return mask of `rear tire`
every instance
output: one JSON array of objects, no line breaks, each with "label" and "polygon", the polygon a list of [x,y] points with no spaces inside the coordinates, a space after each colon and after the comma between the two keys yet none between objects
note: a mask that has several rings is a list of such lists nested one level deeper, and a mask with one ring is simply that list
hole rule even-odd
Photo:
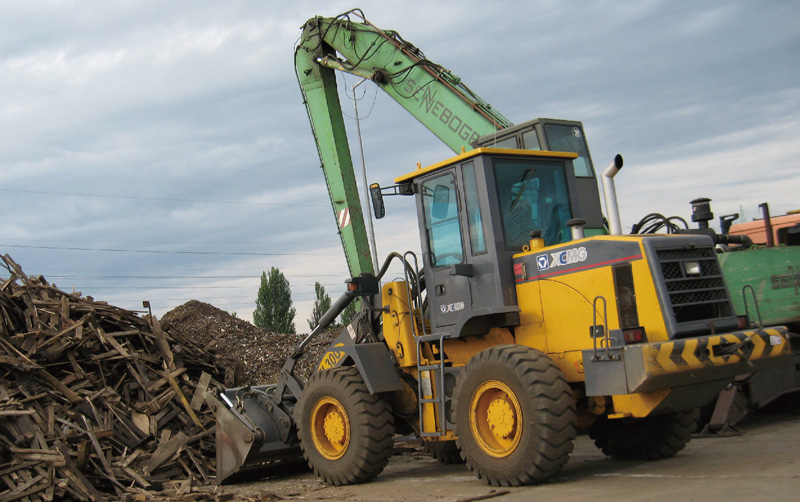
[{"label": "rear tire", "polygon": [[344,485],[365,482],[377,476],[386,465],[392,453],[394,429],[393,419],[387,402],[379,396],[370,394],[358,370],[353,367],[340,367],[312,374],[295,408],[294,417],[297,424],[301,450],[309,466],[328,485]]},{"label": "rear tire", "polygon": [[611,420],[604,416],[598,418],[589,430],[589,435],[604,454],[616,460],[656,460],[671,457],[683,449],[690,440],[699,416],[699,409],[692,409],[637,419],[627,418]]},{"label": "rear tire", "polygon": [[424,447],[424,451],[436,460],[444,464],[455,464],[464,463],[455,440],[450,440],[448,441],[423,441]]},{"label": "rear tire", "polygon": [[453,404],[458,445],[469,469],[474,471],[478,477],[495,486],[516,486],[540,482],[552,476],[567,463],[576,435],[576,411],[571,389],[559,368],[544,354],[532,348],[516,345],[501,345],[480,352],[470,360],[459,377]]}]

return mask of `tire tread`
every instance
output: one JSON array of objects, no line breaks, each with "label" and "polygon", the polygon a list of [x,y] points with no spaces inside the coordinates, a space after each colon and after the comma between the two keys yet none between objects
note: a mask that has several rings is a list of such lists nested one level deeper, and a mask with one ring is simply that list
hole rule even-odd
[{"label": "tire tread", "polygon": [[559,368],[544,354],[527,346],[515,345],[500,345],[480,352],[469,361],[459,380],[453,406],[454,410],[461,410],[460,400],[470,400],[469,396],[460,394],[459,388],[469,380],[471,374],[493,368],[509,368],[514,377],[535,399],[536,405],[533,411],[535,422],[530,418],[526,418],[526,424],[533,426],[535,436],[528,440],[534,447],[524,457],[504,470],[491,467],[495,462],[482,452],[467,435],[471,434],[468,417],[460,419],[456,411],[456,426],[457,442],[468,468],[475,472],[476,476],[494,486],[518,486],[544,481],[560,470],[568,461],[576,434],[576,411],[571,389]]},{"label": "tire tread", "polygon": [[[394,422],[389,407],[383,398],[369,393],[356,367],[339,367],[313,374],[309,379],[304,390],[295,408],[295,418],[301,450],[306,461],[315,473],[327,484],[337,486],[366,482],[380,474],[387,464],[393,448]],[[348,451],[342,459],[331,462],[321,457],[316,450],[310,437],[310,430],[305,422],[306,418],[304,411],[309,405],[308,398],[317,389],[326,387],[331,388],[341,393],[350,404],[352,409],[347,410],[351,425],[351,441],[348,448],[353,448],[352,452]]]}]

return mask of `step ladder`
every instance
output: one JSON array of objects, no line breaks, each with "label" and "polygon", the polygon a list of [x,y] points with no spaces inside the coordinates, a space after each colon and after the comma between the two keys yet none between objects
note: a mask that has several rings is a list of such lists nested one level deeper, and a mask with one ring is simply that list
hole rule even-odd
[{"label": "step ladder", "polygon": [[[416,337],[417,353],[417,370],[420,437],[439,437],[447,433],[445,413],[444,376],[445,372],[443,346],[444,334],[431,334]],[[425,432],[424,409],[426,404],[434,404],[434,416],[439,415],[442,429],[432,432]],[[422,344],[430,341],[432,355],[435,359],[423,365]],[[426,381],[430,383],[428,389],[422,384]],[[436,397],[425,398],[426,394]],[[439,357],[436,359],[437,348]],[[423,377],[427,371],[427,378]]]},{"label": "step ladder", "polygon": [[[417,367],[417,390],[420,431],[420,437],[439,437],[446,434],[447,430],[445,416],[444,373],[445,364],[443,346],[444,334],[430,334],[426,332],[424,319],[422,315],[423,309],[423,302],[421,292],[418,286],[412,290],[411,284],[419,285],[418,263],[416,255],[408,250],[403,257],[405,263],[404,272],[408,296],[412,303],[410,312],[414,319],[411,324],[413,333],[416,343]],[[426,404],[434,404],[434,415],[441,417],[442,429],[434,432],[425,432],[424,411]],[[422,344],[431,342],[431,353],[434,359],[426,364],[422,364]],[[430,382],[430,389],[424,388],[423,382]],[[438,396],[433,398],[425,398],[427,390],[427,395]],[[427,378],[422,377],[427,371]],[[438,359],[435,358],[438,350]]]}]

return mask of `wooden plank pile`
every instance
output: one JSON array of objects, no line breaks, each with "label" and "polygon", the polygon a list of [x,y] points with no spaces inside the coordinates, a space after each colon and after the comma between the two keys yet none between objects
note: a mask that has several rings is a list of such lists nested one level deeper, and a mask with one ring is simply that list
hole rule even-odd
[{"label": "wooden plank pile", "polygon": [[202,397],[207,388],[222,379],[215,357],[181,335],[162,330],[157,319],[56,289],[41,277],[28,277],[6,254],[1,260],[11,276],[0,280],[0,501],[79,500],[145,500],[155,489],[187,493],[193,485],[208,484],[214,477],[214,419]]}]

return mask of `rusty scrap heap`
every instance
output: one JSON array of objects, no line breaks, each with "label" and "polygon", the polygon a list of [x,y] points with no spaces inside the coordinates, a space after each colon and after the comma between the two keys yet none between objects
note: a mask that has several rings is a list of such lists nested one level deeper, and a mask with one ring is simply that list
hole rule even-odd
[{"label": "rusty scrap heap", "polygon": [[8,255],[1,258],[11,276],[0,282],[0,488],[0,500],[101,500],[140,499],[144,491],[179,488],[214,479],[214,420],[202,398],[205,390],[223,379],[214,356],[179,333],[162,330],[157,319],[62,291],[40,277],[28,277]]}]

